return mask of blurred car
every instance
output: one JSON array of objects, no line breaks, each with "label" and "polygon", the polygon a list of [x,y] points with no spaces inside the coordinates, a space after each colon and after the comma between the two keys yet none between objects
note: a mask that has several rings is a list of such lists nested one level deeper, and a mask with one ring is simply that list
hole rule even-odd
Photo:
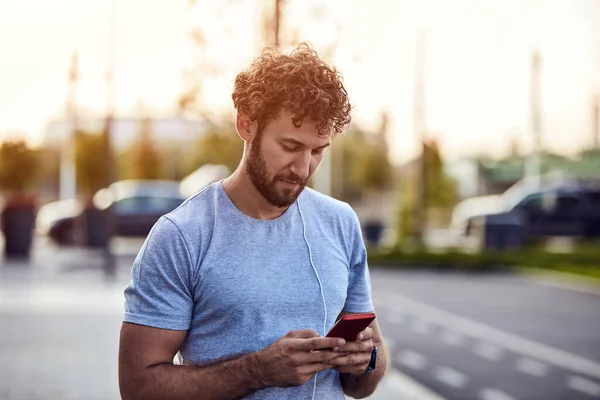
[{"label": "blurred car", "polygon": [[[93,204],[97,210],[111,209],[114,219],[114,234],[119,236],[142,237],[146,236],[161,216],[168,213],[178,207],[185,199],[180,190],[180,183],[176,181],[156,180],[125,180],[116,182],[108,187],[100,190],[93,196]],[[36,229],[39,233],[48,235],[55,242],[62,245],[74,243],[78,235],[78,231],[84,208],[77,198],[49,203],[42,206],[38,212],[36,224]]]},{"label": "blurred car", "polygon": [[190,197],[208,185],[226,178],[231,173],[227,166],[220,164],[205,164],[181,180],[180,187],[181,193],[186,197]]},{"label": "blurred car", "polygon": [[457,205],[454,210],[452,220],[452,227],[459,233],[466,236],[470,235],[475,222],[483,217],[492,218],[496,223],[501,225],[503,221],[512,224],[516,222],[523,227],[527,237],[562,236],[569,237],[600,237],[600,187],[580,184],[576,182],[561,182],[557,184],[538,186],[524,180],[501,195],[495,196],[489,196],[467,199]]}]

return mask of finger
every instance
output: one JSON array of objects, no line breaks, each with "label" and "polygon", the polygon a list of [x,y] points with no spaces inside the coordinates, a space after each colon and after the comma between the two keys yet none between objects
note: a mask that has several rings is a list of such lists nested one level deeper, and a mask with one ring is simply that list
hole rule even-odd
[{"label": "finger", "polygon": [[295,343],[297,350],[301,350],[308,351],[322,349],[327,349],[339,346],[342,346],[346,343],[344,339],[339,338],[317,337],[313,337],[306,339],[298,339],[297,343]]},{"label": "finger", "polygon": [[352,352],[356,353],[359,352],[370,353],[373,348],[373,341],[369,339],[370,340],[347,342],[345,345],[338,348],[334,348],[333,351],[340,352]]},{"label": "finger", "polygon": [[368,327],[366,329],[361,332],[357,335],[357,339],[358,341],[372,339],[374,336],[374,331],[372,328]]},{"label": "finger", "polygon": [[363,367],[363,365],[365,370],[370,362],[370,356],[363,353],[352,353],[345,356],[334,358],[328,361],[329,365],[336,366],[356,366],[358,369],[358,366]]},{"label": "finger", "polygon": [[305,338],[320,337],[319,333],[312,329],[306,329],[304,330],[294,330],[287,333],[286,336],[292,338]]},{"label": "finger", "polygon": [[342,353],[325,350],[321,350],[309,353],[304,353],[306,356],[306,363],[323,363],[328,364],[332,360],[346,355],[350,353]]},{"label": "finger", "polygon": [[307,352],[303,352],[297,353],[293,355],[295,365],[325,364],[329,365],[333,359],[346,355],[343,353],[337,353],[329,351],[322,351]]},{"label": "finger", "polygon": [[332,368],[332,366],[328,364],[322,363],[312,363],[302,367],[301,368],[302,373],[307,374],[314,375],[315,373],[330,369]]},{"label": "finger", "polygon": [[333,369],[336,371],[340,373],[348,374],[361,375],[364,373],[365,369],[361,369],[360,367],[353,366],[351,367],[334,367]]}]

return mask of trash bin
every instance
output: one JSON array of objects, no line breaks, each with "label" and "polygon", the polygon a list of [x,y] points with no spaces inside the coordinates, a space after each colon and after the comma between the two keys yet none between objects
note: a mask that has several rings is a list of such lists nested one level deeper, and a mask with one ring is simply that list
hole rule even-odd
[{"label": "trash bin", "polygon": [[382,222],[378,221],[369,221],[364,225],[365,236],[365,240],[369,246],[373,246],[374,247],[378,246],[380,242],[383,235],[384,226]]},{"label": "trash bin", "polygon": [[89,209],[85,209],[83,214],[85,231],[85,246],[93,248],[103,248],[107,246],[109,239],[109,216],[107,210]]}]

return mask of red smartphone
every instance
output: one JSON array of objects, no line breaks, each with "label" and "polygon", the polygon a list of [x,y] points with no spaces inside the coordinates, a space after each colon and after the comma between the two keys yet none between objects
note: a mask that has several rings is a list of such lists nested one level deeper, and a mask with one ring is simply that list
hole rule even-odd
[{"label": "red smartphone", "polygon": [[345,339],[347,341],[355,341],[358,334],[369,326],[369,325],[376,317],[375,313],[371,312],[370,313],[352,314],[342,316],[331,329],[326,336],[329,337],[337,337]]}]

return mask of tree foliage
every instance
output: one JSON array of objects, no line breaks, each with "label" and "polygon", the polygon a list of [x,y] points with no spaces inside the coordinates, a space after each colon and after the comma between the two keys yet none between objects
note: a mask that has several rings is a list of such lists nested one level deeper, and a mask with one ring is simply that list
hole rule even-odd
[{"label": "tree foliage", "polygon": [[24,192],[33,188],[37,184],[38,180],[42,161],[40,151],[30,148],[24,140],[17,140],[15,141],[6,141],[0,147],[0,187],[4,190],[19,193]]},{"label": "tree foliage", "polygon": [[231,172],[236,169],[240,162],[243,153],[244,143],[238,135],[233,124],[214,125],[210,130],[201,136],[197,143],[195,152],[192,156],[187,169],[187,174],[206,164],[221,164],[226,165]]},{"label": "tree foliage", "polygon": [[358,198],[367,191],[385,189],[390,185],[393,177],[393,167],[389,160],[387,146],[380,140],[376,134],[370,134],[358,129],[353,129],[348,131],[334,141],[332,148],[333,180],[333,196],[347,201]]},{"label": "tree foliage", "polygon": [[[436,142],[431,141],[425,144],[426,176],[425,180],[426,184],[426,218],[429,223],[437,225],[447,222],[453,208],[457,203],[459,199],[456,181],[445,173],[443,160]],[[398,238],[405,238],[413,235],[416,230],[416,213],[419,199],[417,193],[417,181],[420,177],[418,170],[418,162],[413,162],[413,168],[409,168],[402,180],[398,224],[397,228]]]},{"label": "tree foliage", "polygon": [[128,179],[160,179],[162,176],[162,157],[155,144],[152,135],[151,120],[145,117],[141,122],[140,129],[137,137],[129,150],[125,154],[125,158],[124,163],[126,167],[123,173],[124,177]]},{"label": "tree foliage", "polygon": [[85,196],[90,196],[105,186],[108,176],[106,157],[106,137],[102,133],[88,132],[78,132],[76,136],[75,151],[75,161],[77,185],[81,194]]}]

